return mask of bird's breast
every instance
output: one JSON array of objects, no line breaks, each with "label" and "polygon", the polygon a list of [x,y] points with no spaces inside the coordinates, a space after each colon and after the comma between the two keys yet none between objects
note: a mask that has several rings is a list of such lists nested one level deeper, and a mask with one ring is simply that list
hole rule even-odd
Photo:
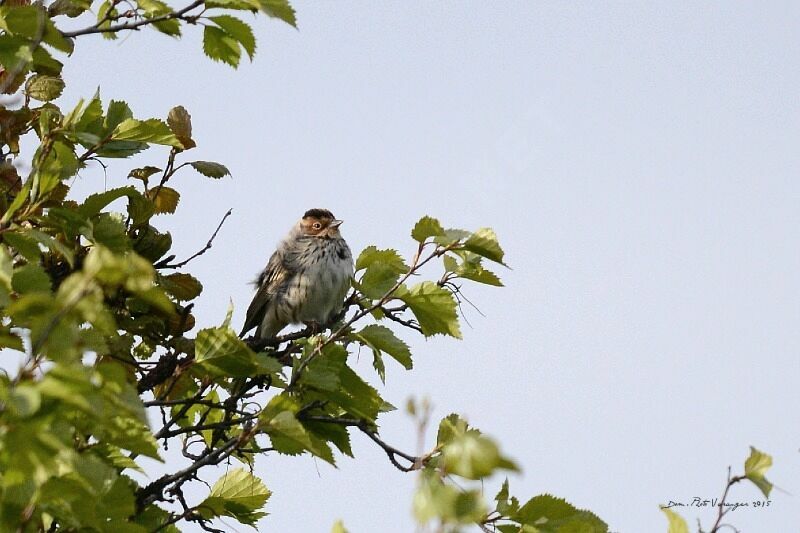
[{"label": "bird's breast", "polygon": [[353,269],[352,257],[346,245],[333,240],[316,239],[297,255],[297,270],[285,293],[285,299],[292,311],[291,321],[296,323],[313,321],[323,323],[340,310],[346,292],[349,287]]}]

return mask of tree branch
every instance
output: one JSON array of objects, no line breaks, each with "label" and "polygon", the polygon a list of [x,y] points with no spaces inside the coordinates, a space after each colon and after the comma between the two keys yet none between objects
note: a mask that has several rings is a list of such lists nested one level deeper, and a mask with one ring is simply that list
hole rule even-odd
[{"label": "tree branch", "polygon": [[136,30],[144,26],[163,21],[174,19],[180,19],[189,22],[194,22],[193,17],[184,17],[188,12],[204,4],[204,0],[195,0],[190,4],[183,8],[177,11],[154,17],[131,22],[127,22],[109,26],[104,28],[99,27],[108,20],[101,21],[91,26],[81,29],[72,31],[60,32],[66,37],[74,37],[91,34],[102,33],[114,33],[125,30]]},{"label": "tree branch", "polygon": [[731,469],[729,465],[728,470],[727,482],[722,497],[718,505],[718,513],[717,518],[709,533],[717,533],[720,529],[720,528],[725,526],[721,521],[729,509],[725,508],[725,502],[729,491],[732,485],[746,479],[746,476],[739,476],[731,477]]},{"label": "tree branch", "polygon": [[137,504],[139,508],[143,508],[157,499],[160,494],[163,497],[162,491],[170,484],[183,480],[187,480],[193,475],[202,467],[219,463],[232,453],[235,448],[242,442],[249,438],[249,431],[246,431],[241,435],[231,438],[220,447],[209,451],[188,467],[173,474],[163,476],[157,480],[138,490],[137,499]]},{"label": "tree branch", "polygon": [[[311,415],[301,415],[299,419],[310,421],[335,424],[343,426],[356,427],[382,448],[387,455],[391,463],[398,469],[404,472],[408,472],[420,469],[425,463],[428,458],[424,456],[420,457],[407,454],[383,441],[372,428],[373,424],[366,420],[348,418]],[[400,463],[397,459],[398,456],[412,464],[407,466]]]}]

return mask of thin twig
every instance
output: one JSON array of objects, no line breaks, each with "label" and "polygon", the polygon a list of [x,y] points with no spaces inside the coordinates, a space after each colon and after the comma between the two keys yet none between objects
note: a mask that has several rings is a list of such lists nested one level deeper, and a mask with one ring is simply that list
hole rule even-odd
[{"label": "thin twig", "polygon": [[213,242],[227,218],[232,214],[232,207],[224,215],[213,233],[203,248],[185,260],[175,264],[170,264],[163,262],[164,261],[157,263],[153,266],[158,269],[177,269],[184,266],[197,257],[202,255],[206,252],[213,246]]},{"label": "thin twig", "polygon": [[729,465],[728,470],[727,482],[722,497],[718,505],[718,512],[717,519],[709,533],[717,533],[723,525],[721,523],[722,519],[729,510],[724,505],[729,491],[732,485],[745,479],[745,476],[739,476],[731,477],[731,468]]},{"label": "thin twig", "polygon": [[[409,472],[421,468],[424,464],[427,458],[423,456],[419,457],[408,454],[390,445],[381,439],[373,428],[373,424],[366,420],[338,417],[334,417],[311,415],[305,415],[297,418],[308,421],[333,424],[350,427],[356,427],[382,448],[386,453],[390,461],[395,467],[404,472]],[[409,466],[403,465],[397,460],[397,456],[411,463]]]},{"label": "thin twig", "polygon": [[238,445],[249,437],[249,430],[242,434],[232,438],[227,441],[220,447],[212,450],[201,458],[188,467],[173,474],[163,476],[138,491],[137,502],[141,508],[155,501],[165,488],[169,485],[184,479],[189,479],[196,471],[205,466],[210,465],[217,464],[230,454]]},{"label": "thin twig", "polygon": [[241,423],[250,421],[259,416],[259,413],[252,413],[242,417],[220,422],[214,423],[196,425],[169,431],[161,431],[156,437],[156,439],[167,439],[182,434],[198,431],[217,429],[227,429]]}]

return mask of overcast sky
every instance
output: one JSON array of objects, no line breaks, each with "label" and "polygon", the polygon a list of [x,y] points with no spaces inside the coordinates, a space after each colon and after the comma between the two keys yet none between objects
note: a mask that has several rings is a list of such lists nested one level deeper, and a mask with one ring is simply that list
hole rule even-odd
[{"label": "overcast sky", "polygon": [[[251,295],[250,282],[287,230],[308,207],[327,207],[344,220],[343,233],[356,253],[369,243],[411,254],[410,228],[421,215],[438,216],[447,227],[495,227],[513,270],[500,270],[506,289],[467,287],[467,294],[486,316],[467,309],[464,340],[420,340],[403,333],[414,349],[415,367],[411,373],[389,362],[384,397],[399,406],[410,396],[430,396],[437,419],[455,410],[498,440],[525,470],[511,479],[511,490],[522,499],[548,491],[597,513],[615,531],[626,533],[666,531],[659,503],[720,496],[729,464],[739,472],[752,444],[775,456],[769,477],[787,492],[774,492],[769,509],[738,509],[729,520],[743,532],[795,531],[800,523],[800,429],[798,381],[800,377],[800,97],[800,4],[793,2],[479,2],[296,2],[300,31],[259,18],[257,59],[235,71],[204,58],[196,30],[179,42],[147,30],[114,42],[82,37],[65,70],[68,88],[58,103],[67,108],[100,86],[103,99],[126,99],[138,117],[163,116],[178,103],[191,111],[198,147],[189,156],[226,163],[234,178],[211,182],[187,171],[176,178],[184,208],[162,223],[173,229],[179,256],[200,249],[228,207],[235,209],[213,248],[191,265],[206,287],[196,307],[199,325],[219,324],[232,297],[238,329]],[[373,442],[354,434],[355,460],[340,458],[338,470],[307,457],[265,457],[256,468],[274,494],[260,531],[326,531],[340,517],[352,532],[412,532],[413,475],[396,472]],[[382,417],[381,435],[396,446],[415,452],[414,425],[399,411]],[[83,172],[77,189],[85,192],[123,185],[130,161],[103,173],[96,167]],[[730,493],[732,501],[751,502],[761,497],[753,485],[740,484]],[[699,516],[709,528],[713,511],[693,509],[682,513],[692,525]],[[153,148],[133,165],[163,162],[165,152]],[[360,372],[370,375],[369,358],[361,357]],[[491,498],[502,479],[484,485]]]}]

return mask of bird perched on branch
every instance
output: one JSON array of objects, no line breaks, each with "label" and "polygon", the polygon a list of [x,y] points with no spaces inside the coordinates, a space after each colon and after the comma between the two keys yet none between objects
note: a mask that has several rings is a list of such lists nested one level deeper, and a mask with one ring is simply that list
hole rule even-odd
[{"label": "bird perched on branch", "polygon": [[319,327],[328,323],[340,312],[354,272],[354,265],[350,249],[340,233],[339,228],[343,221],[336,219],[332,213],[325,209],[309,209],[278,246],[255,282],[257,291],[247,311],[245,323],[240,337],[256,327],[255,338],[260,339],[272,339],[288,324],[303,324],[313,327]]}]

